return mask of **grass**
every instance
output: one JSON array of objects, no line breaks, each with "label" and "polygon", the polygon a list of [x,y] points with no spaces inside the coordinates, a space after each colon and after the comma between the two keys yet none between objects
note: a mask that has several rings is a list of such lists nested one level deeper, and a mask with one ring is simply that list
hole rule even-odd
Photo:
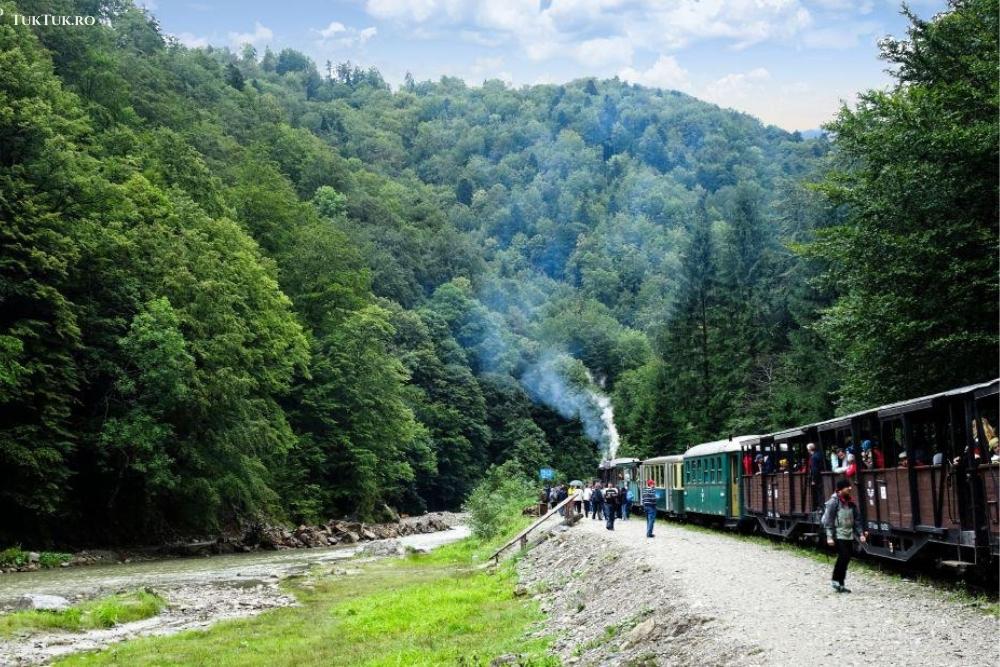
[{"label": "grass", "polygon": [[[29,563],[29,552],[24,550],[19,546],[15,546],[0,550],[0,567],[20,567]],[[44,551],[39,553],[39,565],[44,568],[48,568],[59,567],[63,562],[67,562],[72,558],[72,554],[60,552],[52,552]]]},{"label": "grass", "polygon": [[526,637],[543,617],[535,601],[512,595],[517,581],[513,563],[508,561],[492,572],[482,566],[502,540],[483,541],[471,538],[423,554],[359,565],[363,573],[349,576],[315,572],[306,577],[286,580],[283,586],[297,598],[301,606],[272,610],[256,617],[223,622],[208,629],[164,637],[149,637],[123,643],[98,653],[81,654],[67,658],[60,665],[288,665],[488,665],[493,658],[511,652],[521,656],[521,664],[558,665],[556,659],[546,655],[550,639]]},{"label": "grass", "polygon": [[0,616],[0,638],[17,634],[29,634],[33,631],[57,629],[72,631],[112,627],[117,624],[149,618],[159,613],[165,605],[165,599],[149,591],[138,591],[131,593],[114,595],[75,605],[61,611],[18,611]]}]

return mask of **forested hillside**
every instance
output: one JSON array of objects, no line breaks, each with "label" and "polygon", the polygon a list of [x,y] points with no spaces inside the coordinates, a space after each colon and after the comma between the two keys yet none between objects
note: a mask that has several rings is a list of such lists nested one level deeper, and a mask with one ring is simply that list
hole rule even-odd
[{"label": "forested hillside", "polygon": [[955,11],[882,48],[900,74],[896,90],[872,93],[829,126],[836,140],[803,138],[684,95],[603,80],[512,88],[494,80],[473,88],[454,78],[389,87],[378,72],[344,63],[319,66],[297,51],[187,49],[162,33],[153,16],[121,0],[0,0],[6,13],[92,14],[106,21],[87,30],[0,24],[0,541],[140,541],[228,526],[259,517],[300,521],[350,514],[373,519],[388,505],[409,511],[457,507],[489,465],[515,458],[530,474],[549,464],[568,477],[589,477],[612,439],[600,401],[611,396],[625,454],[680,452],[701,439],[786,426],[866,403],[901,398],[995,376],[997,332],[997,139],[996,2],[960,2]]}]

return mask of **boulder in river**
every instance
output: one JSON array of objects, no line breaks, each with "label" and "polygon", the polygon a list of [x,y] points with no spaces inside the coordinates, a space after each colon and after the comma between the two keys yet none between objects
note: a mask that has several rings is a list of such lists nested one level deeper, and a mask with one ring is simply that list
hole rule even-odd
[{"label": "boulder in river", "polygon": [[359,549],[359,554],[365,556],[401,556],[406,554],[405,549],[399,541],[394,539],[387,539],[368,543]]},{"label": "boulder in river", "polygon": [[65,598],[56,595],[38,594],[27,593],[23,595],[16,600],[14,604],[14,609],[19,611],[28,610],[61,611],[66,609],[70,606],[70,602]]}]

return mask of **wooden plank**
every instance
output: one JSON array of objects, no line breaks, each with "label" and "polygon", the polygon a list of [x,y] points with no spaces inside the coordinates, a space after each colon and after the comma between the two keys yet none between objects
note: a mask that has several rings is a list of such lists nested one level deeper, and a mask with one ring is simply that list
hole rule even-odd
[{"label": "wooden plank", "polygon": [[527,536],[536,528],[550,518],[558,513],[560,509],[575,501],[578,496],[582,497],[582,492],[578,492],[568,496],[545,515],[534,522],[529,526],[523,530],[497,550],[490,558],[497,561],[501,553],[516,543],[520,543],[522,548],[527,547]]}]

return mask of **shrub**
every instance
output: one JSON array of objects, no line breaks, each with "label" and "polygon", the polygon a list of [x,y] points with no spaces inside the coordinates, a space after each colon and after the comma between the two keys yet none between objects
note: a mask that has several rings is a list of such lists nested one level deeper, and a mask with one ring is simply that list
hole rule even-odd
[{"label": "shrub", "polygon": [[473,534],[482,539],[490,539],[511,531],[516,528],[521,518],[523,508],[533,503],[536,492],[533,484],[524,474],[519,463],[515,460],[510,460],[499,466],[492,466],[478,486],[472,492],[466,502],[465,507],[470,516],[469,522]]},{"label": "shrub", "polygon": [[27,553],[22,550],[19,546],[14,546],[0,551],[0,567],[18,567],[27,563]]},{"label": "shrub", "polygon": [[40,555],[39,562],[42,567],[48,568],[59,567],[63,562],[67,562],[72,558],[72,554],[59,552],[41,552]]}]

